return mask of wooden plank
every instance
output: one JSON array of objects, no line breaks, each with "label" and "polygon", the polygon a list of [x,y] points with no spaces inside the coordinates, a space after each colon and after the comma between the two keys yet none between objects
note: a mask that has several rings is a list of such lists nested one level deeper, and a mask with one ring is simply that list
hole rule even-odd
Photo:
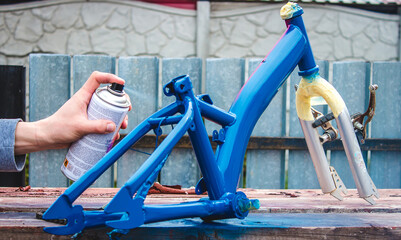
[{"label": "wooden plank", "polygon": [[[159,59],[155,57],[120,57],[118,63],[118,75],[126,81],[125,91],[130,97],[132,106],[132,110],[128,114],[129,121],[127,129],[120,131],[124,134],[128,133],[133,129],[141,122],[157,110],[157,90],[159,75]],[[117,186],[121,187],[142,164],[148,157],[148,155],[141,152],[151,153],[154,148],[140,148],[139,151],[128,151],[117,161]]]},{"label": "wooden plank", "polygon": [[[173,185],[178,184],[187,187],[195,186],[200,178],[200,172],[195,154],[192,149],[174,149],[168,159],[160,174],[160,181],[162,184]],[[198,58],[165,58],[162,63],[162,87],[172,79],[182,75],[189,75],[193,86],[193,90],[196,95],[200,94],[202,73],[202,59]],[[175,101],[175,97],[168,97],[163,94],[162,101],[162,107],[166,106],[171,102]],[[171,126],[167,126],[163,128],[163,134],[167,134],[172,130]]]},{"label": "wooden plank", "polygon": [[[288,188],[320,188],[314,167],[308,151],[289,151],[288,168]],[[289,80],[290,88],[290,93],[289,132],[289,136],[296,137],[303,137],[303,134],[296,111],[295,96],[295,92],[294,85],[299,83],[301,78],[298,74],[298,69],[295,69],[291,75]],[[328,79],[328,72],[329,66],[327,61],[316,61],[320,68],[320,74],[323,78]],[[315,109],[324,113],[325,109],[320,106]]]},{"label": "wooden plank", "polygon": [[[262,188],[267,188],[271,189],[284,188],[285,180],[285,151],[275,150],[248,150],[246,154],[246,187],[261,189]],[[285,121],[286,107],[285,103],[286,99],[286,90],[287,86],[285,83],[273,99],[258,121],[252,133],[252,136],[265,137],[270,136],[274,137],[285,136]],[[259,64],[261,60],[251,59],[253,60],[249,60],[248,77],[252,74]]]},{"label": "wooden plank", "polygon": [[157,94],[159,74],[159,59],[155,57],[120,57],[118,63],[118,75],[126,81],[124,90],[130,97],[133,110],[128,113],[129,120],[127,129],[121,131],[122,134],[126,134],[133,130],[137,125],[156,111],[157,111]]},{"label": "wooden plank", "polygon": [[116,61],[115,57],[104,55],[74,55],[73,58],[73,93],[77,92],[83,85],[94,71],[106,72],[115,74],[115,65]]},{"label": "wooden plank", "polygon": [[[185,239],[189,238],[204,239],[273,239],[280,238],[289,239],[302,237],[306,239],[339,238],[348,238],[352,239],[356,236],[363,239],[399,239],[401,235],[401,189],[380,189],[381,198],[377,200],[377,204],[372,206],[359,198],[356,190],[352,188],[344,201],[339,201],[326,194],[322,195],[320,190],[271,190],[239,189],[250,198],[260,199],[261,209],[256,211],[252,211],[245,219],[228,219],[205,222],[198,218],[187,218],[143,225],[129,231],[128,235],[123,235],[121,239]],[[60,226],[60,224],[44,221],[36,218],[35,213],[49,207],[66,188],[32,188],[26,192],[18,191],[14,188],[0,188],[0,232],[4,238],[21,239],[70,239],[72,236],[55,236],[44,232],[42,227]],[[94,210],[108,203],[118,190],[114,188],[90,188],[84,192],[75,204],[81,205],[88,210]],[[183,202],[196,201],[203,197],[193,194],[156,194],[146,197],[145,204],[170,204]],[[100,227],[92,229],[86,229],[79,237],[86,239],[108,239],[107,232],[111,232],[111,228]]]},{"label": "wooden plank", "polygon": [[[349,189],[349,192],[343,201],[339,201],[328,194],[322,194],[320,189],[309,189],[305,190],[301,189],[254,189],[246,188],[237,190],[245,193],[249,199],[259,199],[260,203],[260,209],[251,211],[253,212],[266,214],[273,213],[401,213],[401,189],[380,189],[380,199],[376,200],[376,205],[370,205],[362,199],[358,197],[358,193],[356,189]],[[16,188],[0,188],[0,212],[35,212],[45,210],[55,201],[58,196],[65,191],[65,188],[32,188],[27,191],[20,191]],[[118,188],[88,188],[74,203],[74,205],[82,205],[85,210],[97,210],[109,202],[119,190]],[[188,194],[149,194],[145,200],[145,204],[174,204],[184,202],[196,201],[207,195],[197,195],[190,192],[188,188],[183,188]]]},{"label": "wooden plank", "polygon": [[[375,214],[356,213],[348,214],[344,213],[338,214],[332,214],[322,213],[318,214],[304,213],[282,214],[278,213],[264,214],[251,213],[248,217],[242,220],[238,219],[232,219],[216,220],[212,222],[205,222],[198,218],[190,218],[147,224],[131,230],[126,235],[122,235],[117,239],[208,239],[291,239],[338,239],[353,239],[357,236],[363,239],[399,239],[401,235],[401,213],[387,214],[373,213]],[[56,236],[44,232],[42,227],[53,227],[58,225],[33,218],[33,214],[12,213],[0,214],[0,233],[6,239],[71,239],[72,236]],[[92,229],[87,229],[78,236],[84,239],[110,239],[107,233],[111,232],[113,228],[100,227]],[[7,219],[11,214],[14,219],[11,221]],[[21,226],[15,227],[15,223],[19,223]]]},{"label": "wooden plank", "polygon": [[[341,95],[351,115],[358,112],[363,113],[366,111],[369,97],[367,90],[369,86],[370,76],[370,63],[362,62],[335,62],[333,65],[333,85]],[[348,160],[344,151],[332,151],[331,154],[330,164],[335,168],[347,188],[356,188],[356,187],[348,161]],[[367,161],[367,154],[366,151],[362,153],[366,163]],[[337,125],[332,121],[333,126],[338,129]]]},{"label": "wooden plank", "polygon": [[[251,150],[308,150],[306,143],[305,138],[301,137],[263,137],[251,136],[246,149]],[[381,139],[367,138],[362,146],[361,144],[361,151],[399,151],[401,148],[401,139]],[[146,135],[133,146],[141,148],[154,148],[156,139],[155,135]],[[325,143],[323,146],[325,150],[344,151],[342,143],[340,139],[333,140],[335,141]],[[184,148],[188,149],[192,148],[192,146],[189,137],[186,135],[180,139],[175,148]],[[166,135],[161,135],[159,138],[160,143],[165,139]],[[212,148],[215,149],[218,145],[214,142],[212,142]],[[212,141],[212,137],[210,135],[208,140]],[[125,136],[123,134],[122,138]]]},{"label": "wooden plank", "polygon": [[167,185],[180,185],[183,187],[191,187],[195,186],[201,177],[200,175],[200,171],[195,154],[192,148],[188,149],[177,148],[173,149],[173,150],[160,173],[160,183]]},{"label": "wooden plank", "polygon": [[[370,215],[362,214],[334,214],[330,215],[320,214],[270,214],[266,215],[250,214],[246,219],[242,220],[234,219],[218,220],[208,223],[206,223],[199,219],[192,219],[172,220],[166,223],[153,223],[131,231],[126,237],[126,239],[134,238],[137,239],[186,239],[190,238],[197,239],[297,239],[301,238],[306,239],[332,239],[340,237],[343,238],[353,238],[358,235],[364,238],[396,239],[401,237],[400,221],[397,219],[401,214],[395,214],[387,220],[385,215],[374,214]],[[391,221],[395,221],[391,230],[385,226]],[[94,231],[91,231],[94,237],[100,235]]]},{"label": "wooden plank", "polygon": [[[228,58],[210,59],[206,59],[205,83],[205,93],[209,94],[212,100],[214,105],[224,110],[228,111],[244,83],[245,71],[245,59]],[[205,125],[208,135],[212,136],[214,130],[220,131],[221,126],[205,119]],[[244,179],[243,178],[243,174],[240,174],[239,187],[243,186]]]},{"label": "wooden plank", "polygon": [[[399,105],[401,101],[401,62],[374,62],[372,68],[372,82],[378,84],[379,88],[376,93],[376,107],[375,116],[371,124],[371,134],[373,138],[401,138],[401,125],[398,120],[401,119],[401,109]],[[401,188],[401,151],[396,152],[371,152],[370,171],[372,179],[378,188]]]},{"label": "wooden plank", "polygon": [[[115,73],[115,57],[98,55],[77,55],[73,57],[73,93],[77,92],[83,85],[87,80],[92,73],[92,72],[97,71],[111,73]],[[114,187],[114,171],[112,166],[91,186],[94,187]]]},{"label": "wooden plank", "polygon": [[[29,121],[36,121],[48,117],[59,109],[70,97],[70,73],[71,59],[69,55],[43,54],[31,54],[29,57],[29,84]],[[67,152],[66,148],[61,150],[48,150],[29,154],[30,161],[29,172],[29,184],[32,186],[49,186],[58,187],[67,186],[67,180],[61,172],[60,168]]]},{"label": "wooden plank", "polygon": [[[244,83],[245,65],[245,59],[239,59],[232,58],[228,59],[222,58],[220,59],[206,59],[206,66],[205,92],[209,94],[215,106],[228,111],[231,105],[238,93]],[[211,136],[214,130],[219,130],[221,127],[218,125],[209,121],[206,121],[206,128],[209,136]]]}]

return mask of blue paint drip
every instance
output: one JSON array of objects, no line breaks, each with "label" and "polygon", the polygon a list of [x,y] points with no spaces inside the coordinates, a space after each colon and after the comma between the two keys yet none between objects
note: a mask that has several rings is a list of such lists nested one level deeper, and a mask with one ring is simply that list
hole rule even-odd
[{"label": "blue paint drip", "polygon": [[128,234],[130,230],[122,229],[115,229],[107,233],[108,236],[110,240],[118,240],[125,235],[127,235]]}]

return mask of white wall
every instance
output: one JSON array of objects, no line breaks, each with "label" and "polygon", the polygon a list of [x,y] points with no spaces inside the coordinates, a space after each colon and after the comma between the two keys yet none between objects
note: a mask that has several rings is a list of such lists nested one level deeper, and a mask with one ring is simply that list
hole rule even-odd
[{"label": "white wall", "polygon": [[[337,6],[307,5],[301,5],[305,11],[303,17],[314,53],[316,58],[324,60],[365,60],[369,61],[382,60],[398,60],[399,34],[399,15],[382,14]],[[279,14],[282,4],[267,4],[263,6],[233,9],[229,11],[220,11],[212,12],[211,27],[211,42],[209,54],[214,57],[251,57],[255,56],[262,57],[272,48],[285,29],[285,25]]]},{"label": "white wall", "polygon": [[[68,54],[106,54],[114,56],[152,55],[163,57],[197,57],[196,46],[196,11],[172,8],[143,2],[107,0],[98,1],[70,0],[51,0],[23,4],[0,6],[0,64],[27,64],[27,56],[32,52],[38,52]],[[304,5],[304,19],[316,58],[330,60],[397,60],[399,41],[399,15],[381,14],[342,7],[310,5]],[[209,57],[264,57],[279,38],[286,26],[279,16],[279,9],[284,4],[266,4],[260,5],[230,3],[229,7],[223,4],[212,3],[210,15]]]}]

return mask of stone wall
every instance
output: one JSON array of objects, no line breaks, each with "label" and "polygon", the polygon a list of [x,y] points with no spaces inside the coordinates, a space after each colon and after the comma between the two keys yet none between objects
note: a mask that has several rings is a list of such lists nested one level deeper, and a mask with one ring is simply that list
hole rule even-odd
[{"label": "stone wall", "polygon": [[[5,6],[0,6],[0,64],[27,64],[27,56],[32,52],[68,54],[104,54],[116,56],[152,55],[162,57],[191,57],[198,56],[196,42],[200,40],[197,34],[197,11],[178,9],[143,2],[107,0],[97,1],[71,0],[53,0]],[[399,16],[376,13],[342,7],[303,4],[305,22],[316,58],[331,60],[397,60],[399,48]],[[283,4],[244,5],[232,3],[227,8],[225,4],[212,3],[209,22],[208,57],[264,57],[274,45],[286,28],[279,15],[279,9]]]},{"label": "stone wall", "polygon": [[[304,13],[303,17],[314,53],[316,58],[324,60],[364,60],[368,61],[385,60],[397,60],[399,44],[399,16],[382,14],[343,7],[333,6],[311,5],[303,4]],[[274,45],[286,28],[278,13],[282,4],[273,5],[268,5],[228,11],[212,12],[210,32],[211,45],[209,55],[215,57],[263,57]]]},{"label": "stone wall", "polygon": [[153,55],[167,57],[188,57],[195,56],[195,21],[196,12],[192,11],[170,8],[157,5],[138,2],[103,1],[99,2],[73,1],[66,0],[41,3],[31,3],[0,8],[0,64],[20,64],[25,63],[30,52],[37,52],[67,54],[105,54],[115,56]]}]

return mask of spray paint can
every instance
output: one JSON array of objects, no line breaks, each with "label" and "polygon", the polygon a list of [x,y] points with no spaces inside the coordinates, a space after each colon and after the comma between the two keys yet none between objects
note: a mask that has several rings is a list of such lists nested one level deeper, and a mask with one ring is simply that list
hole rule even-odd
[{"label": "spray paint can", "polygon": [[116,125],[116,129],[113,133],[103,134],[88,134],[72,144],[69,149],[65,159],[61,167],[61,172],[68,178],[74,181],[78,180],[81,176],[99,161],[112,147],[117,134],[130,106],[130,102],[123,90],[124,85],[114,83],[106,87],[101,87],[97,89],[93,95],[89,104],[87,112],[89,120],[103,119],[112,120]]}]

